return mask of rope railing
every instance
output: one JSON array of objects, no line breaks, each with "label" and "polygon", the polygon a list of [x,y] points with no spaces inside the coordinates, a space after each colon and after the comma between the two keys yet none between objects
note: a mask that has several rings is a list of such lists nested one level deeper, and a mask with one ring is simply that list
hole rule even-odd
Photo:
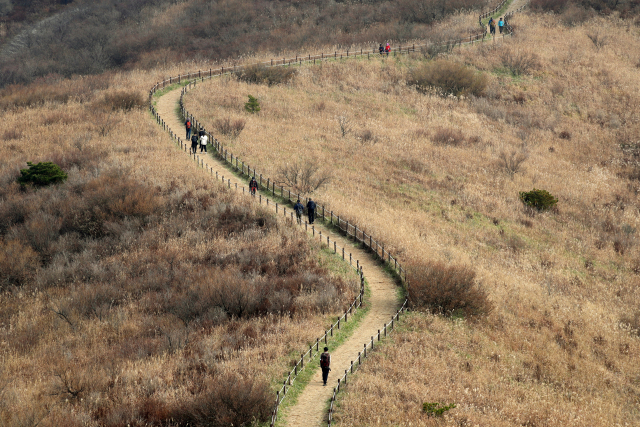
[{"label": "rope railing", "polygon": [[[279,197],[292,205],[294,199],[309,201],[281,185],[276,188],[276,182],[267,177],[237,157],[198,122],[184,107],[183,98],[188,91],[196,86],[197,81],[244,71],[248,66],[292,66],[348,58],[361,58],[379,55],[375,48],[370,52],[360,48],[360,52],[348,50],[331,54],[320,54],[278,59],[247,65],[237,65],[181,74],[156,83],[149,92],[149,108],[159,125],[168,131],[174,142],[208,172],[213,176],[213,168],[208,168],[198,154],[191,151],[187,144],[170,129],[153,106],[153,95],[158,91],[174,84],[187,84],[182,89],[180,99],[180,110],[183,118],[191,118],[193,129],[202,129],[210,140],[219,159],[223,160],[243,176],[251,176],[258,180],[259,187],[276,198],[279,189]],[[385,245],[364,230],[335,214],[323,205],[319,205],[316,210],[317,216],[367,248],[396,273],[408,293],[407,272]],[[349,316],[362,306],[364,297],[364,276],[362,267],[357,259],[355,267],[360,277],[360,292],[338,320],[302,354],[277,392],[271,423],[272,427],[277,420],[279,407],[304,366],[305,358],[308,364],[319,352],[320,341],[327,343],[329,337],[333,336],[335,328],[339,330],[342,322],[347,322]],[[328,422],[330,427],[336,395],[347,382],[348,376],[354,373],[367,355],[368,344],[364,344],[363,352],[359,352],[356,366],[352,360],[350,369],[340,378],[332,396],[328,416]],[[482,33],[472,34],[468,38],[451,39],[438,45],[460,46],[485,40],[487,33],[485,28]],[[378,341],[392,331],[402,312],[406,310],[409,299],[405,299],[401,307],[387,324],[377,334]],[[391,49],[394,56],[401,54],[407,54],[433,46],[433,43],[417,44]],[[283,216],[288,219],[287,208],[265,196],[265,203],[275,205],[276,214],[282,209]],[[220,179],[231,189],[231,179],[222,176],[216,171],[216,179]],[[317,236],[314,226],[304,220],[304,227],[308,232],[310,224],[313,237]],[[249,193],[246,188],[235,183],[235,190]],[[334,239],[333,248],[334,254],[339,254],[337,243]],[[318,231],[317,235],[321,243],[325,243],[322,232]],[[374,349],[374,337],[371,337],[369,352]],[[332,240],[326,235],[326,244],[330,249]],[[346,261],[345,247],[341,247],[342,258]],[[505,0],[492,11],[498,11],[507,0]],[[262,205],[262,194],[254,195]],[[349,263],[353,268],[353,257],[349,252]],[[289,215],[292,224],[294,220],[292,208]]]}]

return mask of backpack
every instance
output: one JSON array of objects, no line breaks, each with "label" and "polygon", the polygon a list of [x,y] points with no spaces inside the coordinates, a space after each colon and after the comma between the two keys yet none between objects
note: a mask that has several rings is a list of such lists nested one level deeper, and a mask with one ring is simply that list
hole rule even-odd
[{"label": "backpack", "polygon": [[323,368],[329,367],[329,354],[327,353],[322,353],[321,357],[320,358],[320,366]]},{"label": "backpack", "polygon": [[191,129],[191,123],[189,119],[186,124],[186,128],[189,129]]}]

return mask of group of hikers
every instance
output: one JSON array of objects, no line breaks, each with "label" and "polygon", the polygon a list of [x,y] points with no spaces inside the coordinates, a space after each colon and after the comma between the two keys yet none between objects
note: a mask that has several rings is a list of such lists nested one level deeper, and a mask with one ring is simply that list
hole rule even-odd
[{"label": "group of hikers", "polygon": [[[308,223],[313,224],[315,220],[315,216],[316,204],[310,197],[306,205],[308,218]],[[304,206],[298,198],[298,201],[294,204],[293,209],[296,214],[298,224],[302,224],[302,216],[304,212]],[[251,177],[249,183],[249,190],[251,195],[254,197],[258,188],[258,184],[255,177]]]},{"label": "group of hikers", "polygon": [[388,43],[385,44],[387,45],[383,47],[383,46],[382,42],[379,46],[379,51],[380,55],[384,55],[386,53],[387,57],[388,56],[391,50],[390,44]]},{"label": "group of hikers", "polygon": [[[490,34],[495,35],[496,31],[496,24],[495,20],[491,17],[488,22]],[[502,17],[498,21],[497,25],[499,29],[499,33],[502,34],[504,29],[505,23],[505,22]]]},{"label": "group of hikers", "polygon": [[196,153],[198,147],[200,147],[200,152],[207,152],[208,137],[204,129],[200,129],[197,133],[192,131],[193,126],[191,121],[188,117],[185,122],[186,134],[186,138],[187,140],[191,139],[191,152],[192,154]]}]

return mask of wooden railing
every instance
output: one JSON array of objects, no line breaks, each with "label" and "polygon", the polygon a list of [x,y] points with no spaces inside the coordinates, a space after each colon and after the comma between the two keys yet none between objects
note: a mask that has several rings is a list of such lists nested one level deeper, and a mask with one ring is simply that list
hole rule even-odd
[{"label": "wooden railing", "polygon": [[332,396],[330,402],[328,413],[328,427],[330,427],[332,423],[334,406],[337,394],[342,387],[346,386],[350,375],[354,374],[367,356],[367,354],[374,350],[375,341],[381,342],[379,341],[395,330],[395,323],[400,320],[400,314],[406,310],[408,301],[406,299],[403,304],[392,318],[390,322],[385,324],[384,325],[382,330],[378,329],[377,336],[372,336],[370,342],[364,344],[363,352],[358,352],[358,356],[356,360],[351,361],[350,368],[345,370],[343,376],[337,380],[337,387],[334,387]]},{"label": "wooden railing", "polygon": [[[197,82],[219,76],[240,72],[248,66],[292,66],[348,58],[370,58],[380,54],[374,48],[370,52],[365,50],[324,53],[288,58],[276,59],[256,64],[226,67],[190,72],[173,77],[169,77],[153,86],[149,93],[149,107],[158,124],[170,133],[171,138],[203,168],[208,168],[195,152],[191,152],[188,145],[170,129],[153,106],[153,95],[159,90],[175,84],[185,85],[181,92],[180,108],[183,118],[191,118],[193,129],[203,129],[211,142],[217,156],[228,164],[239,174],[256,178],[260,187],[274,197],[278,196],[290,205],[297,199],[308,200],[276,183],[240,159],[231,152],[195,118],[184,107],[183,98],[189,89],[196,87]],[[366,232],[355,224],[341,218],[320,204],[317,208],[317,216],[346,235],[361,243],[392,269],[403,284],[407,293],[409,292],[406,271],[395,257],[385,248],[385,244]],[[327,343],[329,337],[333,336],[334,329],[340,329],[341,322],[347,322],[349,316],[362,306],[364,295],[364,273],[357,259],[355,267],[360,277],[360,292],[342,316],[302,354],[276,394],[276,399],[271,421],[271,427],[276,422],[280,405],[297,376],[304,367],[305,360],[309,363],[319,352],[320,342]],[[331,399],[328,417],[330,427],[336,395],[347,382],[348,376],[355,372],[369,352],[374,349],[375,336],[368,344],[364,344],[363,352],[358,353],[357,364],[352,361],[351,366],[339,380]],[[485,28],[482,33],[474,34],[465,37],[442,42],[438,45],[460,46],[484,40],[487,34]],[[405,299],[399,310],[377,335],[378,341],[392,331],[402,312],[406,310],[409,299]],[[394,47],[390,53],[394,55],[411,53],[435,45],[431,43]],[[265,196],[265,203],[275,205],[276,214],[282,209],[283,216],[287,217],[287,208]],[[231,189],[231,180],[221,176],[216,172],[215,176]],[[480,15],[480,22],[483,17],[500,9],[507,0],[505,0],[492,11]],[[315,227],[305,221],[304,226],[307,231],[311,225],[312,236],[316,237]],[[235,186],[236,191],[248,192],[248,188]],[[333,241],[333,252],[339,254],[337,243]],[[324,245],[325,240],[319,230],[317,236]],[[341,247],[342,259],[346,261],[345,248]],[[326,235],[326,244],[331,249],[331,239]],[[349,263],[353,267],[353,257],[349,252]],[[294,218],[292,208],[289,216],[293,224]],[[262,204],[262,193],[255,196]],[[207,170],[213,177],[213,168]]]}]

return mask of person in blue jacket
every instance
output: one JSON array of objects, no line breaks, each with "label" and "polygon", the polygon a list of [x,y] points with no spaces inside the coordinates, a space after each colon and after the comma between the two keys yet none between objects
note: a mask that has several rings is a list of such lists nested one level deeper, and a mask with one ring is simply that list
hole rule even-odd
[{"label": "person in blue jacket", "polygon": [[498,25],[499,29],[499,33],[501,34],[503,33],[504,23],[502,16],[499,20]]},{"label": "person in blue jacket", "polygon": [[297,200],[296,204],[293,207],[294,210],[296,214],[298,224],[302,223],[301,222],[301,218],[304,210],[304,206],[301,204],[300,200]]}]

